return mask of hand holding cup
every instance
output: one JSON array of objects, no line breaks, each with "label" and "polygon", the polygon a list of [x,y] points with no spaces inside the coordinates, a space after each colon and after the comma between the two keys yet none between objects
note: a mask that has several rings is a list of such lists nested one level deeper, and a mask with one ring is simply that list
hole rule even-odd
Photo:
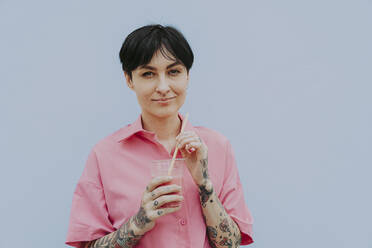
[{"label": "hand holding cup", "polygon": [[[179,210],[181,206],[180,202],[183,200],[183,196],[174,193],[180,192],[181,188],[179,185],[173,184],[168,184],[174,179],[170,176],[159,176],[153,178],[147,186],[145,191],[142,197],[141,206],[139,212],[134,216],[133,220],[138,231],[138,232],[143,234],[147,232],[152,229],[155,225],[155,220],[160,217],[174,212]],[[169,206],[169,203],[180,203],[174,206]]]}]

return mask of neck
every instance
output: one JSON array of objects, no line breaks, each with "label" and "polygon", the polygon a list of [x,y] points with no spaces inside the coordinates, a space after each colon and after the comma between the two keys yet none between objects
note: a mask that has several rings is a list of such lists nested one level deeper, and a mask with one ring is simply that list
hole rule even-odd
[{"label": "neck", "polygon": [[154,132],[159,140],[169,140],[173,139],[180,133],[181,127],[181,121],[179,117],[178,118],[178,114],[160,118],[146,113],[142,112],[141,116],[142,118],[142,124],[144,129],[151,132]]}]

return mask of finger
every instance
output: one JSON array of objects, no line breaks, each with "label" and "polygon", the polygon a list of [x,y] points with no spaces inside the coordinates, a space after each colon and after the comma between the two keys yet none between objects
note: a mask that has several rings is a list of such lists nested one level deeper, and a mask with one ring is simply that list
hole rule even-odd
[{"label": "finger", "polygon": [[176,137],[176,141],[177,143],[181,141],[183,139],[190,137],[197,137],[197,136],[194,132],[188,131],[186,132],[184,132],[180,134]]},{"label": "finger", "polygon": [[152,201],[147,203],[148,210],[149,209],[156,209],[167,203],[174,202],[180,202],[184,199],[183,196],[179,195],[163,195]]},{"label": "finger", "polygon": [[174,212],[178,210],[183,206],[180,205],[176,207],[162,208],[159,213],[159,209],[157,212],[157,214],[161,216],[164,215]]},{"label": "finger", "polygon": [[153,200],[161,196],[166,194],[180,192],[180,191],[182,187],[178,185],[172,184],[174,185],[161,186],[157,188],[151,192],[151,200]]},{"label": "finger", "polygon": [[161,176],[153,178],[147,186],[146,189],[146,191],[150,193],[151,192],[160,185],[164,184],[171,181],[173,178],[170,176]]},{"label": "finger", "polygon": [[197,137],[197,134],[193,131],[185,131],[183,132],[176,137],[176,142],[177,142],[186,137],[190,137],[194,136]]},{"label": "finger", "polygon": [[158,209],[156,210],[150,211],[149,215],[149,219],[154,220],[162,216],[178,211],[182,206],[183,205],[180,205],[176,207],[171,207]]},{"label": "finger", "polygon": [[192,142],[188,144],[186,144],[185,149],[190,153],[195,151],[200,148],[202,144],[199,142]]},{"label": "finger", "polygon": [[178,149],[183,149],[187,143],[188,144],[194,142],[199,142],[197,137],[191,137],[187,138],[181,139],[179,143],[178,144]]}]

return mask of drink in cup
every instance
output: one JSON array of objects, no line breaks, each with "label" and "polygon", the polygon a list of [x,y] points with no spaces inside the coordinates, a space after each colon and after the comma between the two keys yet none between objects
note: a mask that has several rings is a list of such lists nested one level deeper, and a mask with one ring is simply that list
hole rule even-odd
[{"label": "drink in cup", "polygon": [[[181,187],[182,187],[183,176],[183,172],[185,165],[185,159],[183,158],[177,158],[179,159],[175,159],[172,171],[171,172],[172,180],[168,183],[160,185],[161,186],[166,185],[175,184]],[[160,176],[168,176],[168,170],[170,166],[171,162],[171,158],[166,160],[153,160],[152,163],[151,168],[151,172],[152,178]],[[182,203],[178,202],[171,202],[163,205],[159,208],[173,207],[177,207]],[[167,195],[176,194],[182,195],[182,189],[178,192],[175,192]]]}]

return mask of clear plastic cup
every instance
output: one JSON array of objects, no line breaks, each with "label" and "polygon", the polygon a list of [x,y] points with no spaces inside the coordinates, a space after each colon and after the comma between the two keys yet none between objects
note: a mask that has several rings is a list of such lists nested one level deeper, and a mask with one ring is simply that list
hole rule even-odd
[{"label": "clear plastic cup", "polygon": [[[185,165],[185,159],[183,158],[177,158],[179,159],[175,159],[174,166],[172,170],[171,175],[173,178],[169,183],[163,184],[159,186],[174,184],[178,185],[182,188],[179,192],[169,193],[171,194],[175,194],[182,195],[182,191],[183,173]],[[171,158],[166,160],[153,160],[152,163],[151,168],[151,172],[152,178],[160,176],[168,176],[168,170],[171,162]],[[163,205],[159,208],[174,207],[181,206],[181,202],[171,202]]]}]

